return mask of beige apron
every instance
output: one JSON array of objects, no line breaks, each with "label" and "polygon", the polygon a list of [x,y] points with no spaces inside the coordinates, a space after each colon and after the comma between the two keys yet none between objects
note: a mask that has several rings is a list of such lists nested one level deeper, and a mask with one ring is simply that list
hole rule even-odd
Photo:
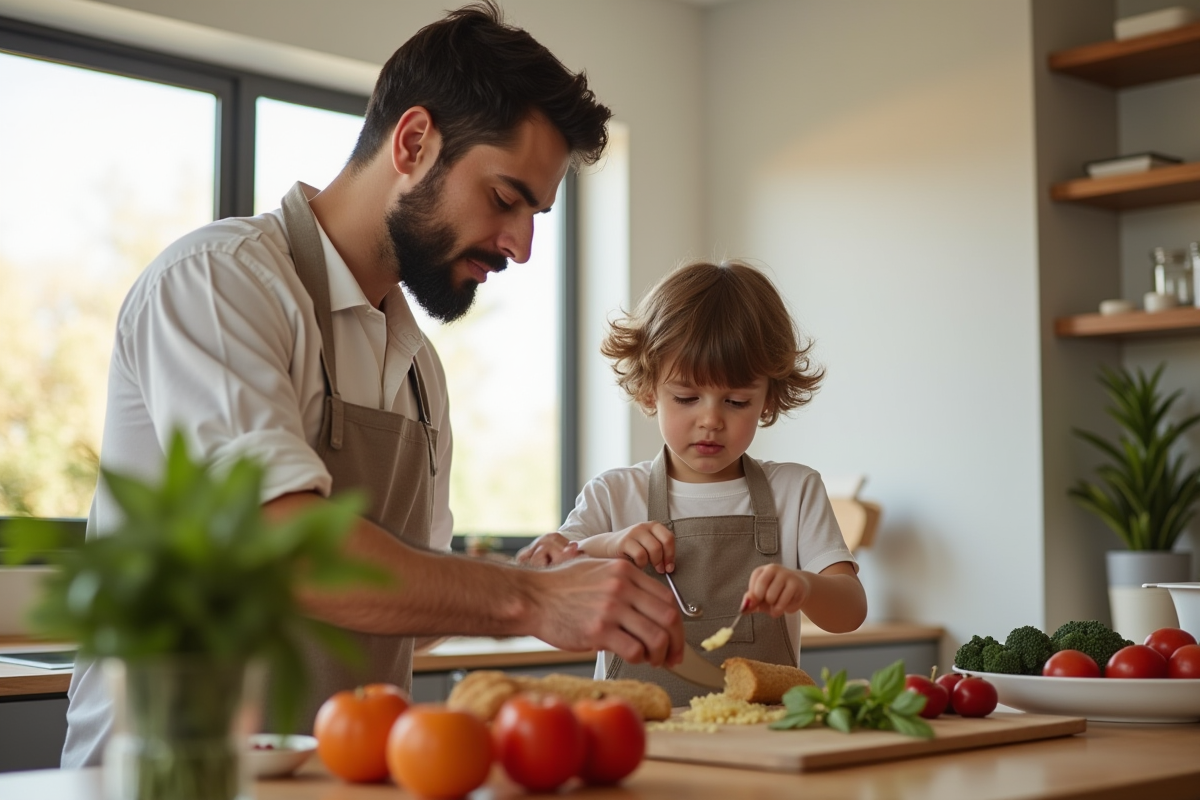
[{"label": "beige apron", "polygon": [[[407,377],[418,400],[419,421],[400,414],[343,402],[338,390],[328,278],[318,227],[300,183],[296,183],[283,199],[283,215],[298,275],[312,299],[322,340],[322,361],[326,382],[326,394],[317,451],[332,476],[332,493],[353,489],[364,491],[368,500],[364,516],[407,544],[427,548],[430,538],[437,430],[432,427],[424,384],[415,358]],[[300,730],[309,731],[320,703],[337,691],[372,682],[387,682],[410,688],[414,639],[409,637],[346,632],[355,640],[365,657],[365,668],[351,670],[316,642],[305,642],[303,655],[308,673],[307,697],[301,708]]]},{"label": "beige apron", "polygon": [[[742,462],[754,514],[670,519],[665,446],[652,465],[649,484],[648,518],[669,527],[675,535],[675,569],[671,576],[683,600],[701,606],[704,617],[683,619],[686,639],[704,658],[719,666],[726,658],[738,656],[771,663],[795,665],[798,659],[787,629],[785,617],[773,618],[765,614],[749,615],[738,624],[729,643],[713,652],[704,651],[699,644],[718,630],[734,622],[753,570],[760,566],[780,562],[778,522],[772,489],[759,463],[748,455],[742,455]],[[608,679],[634,678],[659,684],[670,694],[673,707],[687,706],[692,697],[714,691],[684,680],[661,668],[630,664],[615,655],[606,673]],[[665,579],[649,566],[646,571],[665,585]]]}]

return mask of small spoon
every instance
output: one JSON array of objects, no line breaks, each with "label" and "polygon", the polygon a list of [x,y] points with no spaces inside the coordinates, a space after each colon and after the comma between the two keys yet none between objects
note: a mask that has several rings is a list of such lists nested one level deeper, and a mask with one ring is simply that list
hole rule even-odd
[{"label": "small spoon", "polygon": [[685,616],[696,618],[703,616],[703,612],[701,608],[692,604],[685,602],[681,597],[671,577],[671,573],[665,572],[663,574],[673,593],[681,609]]}]

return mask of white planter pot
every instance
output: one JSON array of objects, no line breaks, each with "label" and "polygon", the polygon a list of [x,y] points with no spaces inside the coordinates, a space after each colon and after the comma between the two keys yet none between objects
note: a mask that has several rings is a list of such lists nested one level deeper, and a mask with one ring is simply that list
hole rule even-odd
[{"label": "white planter pot", "polygon": [[1126,638],[1140,644],[1152,631],[1165,627],[1179,627],[1174,603],[1167,590],[1159,588],[1143,588],[1143,583],[1164,583],[1183,582],[1189,580],[1191,553],[1185,552],[1138,551],[1109,551],[1107,555],[1108,583],[1113,629]]}]

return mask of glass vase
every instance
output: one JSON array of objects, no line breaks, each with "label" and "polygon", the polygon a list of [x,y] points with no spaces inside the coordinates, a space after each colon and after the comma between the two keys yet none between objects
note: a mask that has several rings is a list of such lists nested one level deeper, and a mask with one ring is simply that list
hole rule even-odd
[{"label": "glass vase", "polygon": [[244,755],[249,735],[257,729],[261,696],[262,669],[242,661],[223,661],[200,657],[177,656],[134,661],[106,660],[103,665],[114,702],[114,729],[103,756],[105,796],[109,800],[247,800],[254,797]]}]

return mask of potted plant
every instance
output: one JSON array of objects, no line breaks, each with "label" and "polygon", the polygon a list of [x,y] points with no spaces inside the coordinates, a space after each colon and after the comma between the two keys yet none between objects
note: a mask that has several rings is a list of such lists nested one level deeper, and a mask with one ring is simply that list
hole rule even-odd
[{"label": "potted plant", "polygon": [[1073,432],[1107,456],[1107,461],[1096,469],[1098,483],[1081,480],[1068,490],[1071,497],[1101,518],[1124,542],[1128,550],[1107,553],[1109,593],[1114,628],[1127,638],[1141,642],[1153,629],[1176,625],[1174,608],[1165,589],[1141,589],[1143,583],[1188,581],[1190,574],[1190,553],[1173,551],[1174,545],[1194,515],[1200,495],[1200,468],[1187,470],[1184,454],[1172,454],[1184,432],[1200,420],[1200,413],[1173,423],[1166,417],[1183,390],[1163,396],[1158,384],[1166,364],[1160,364],[1149,377],[1139,368],[1135,374],[1126,369],[1101,368],[1100,380],[1113,404],[1105,409],[1121,428],[1118,440],[1114,443],[1097,434],[1077,429]]},{"label": "potted plant", "polygon": [[115,700],[116,725],[104,755],[105,780],[113,796],[135,800],[232,800],[248,794],[240,757],[257,724],[257,685],[264,666],[272,672],[272,705],[284,725],[294,720],[305,678],[298,646],[302,632],[310,631],[346,654],[345,640],[332,628],[303,616],[296,593],[302,585],[326,586],[350,580],[380,581],[380,571],[343,557],[339,543],[358,513],[359,499],[351,495],[317,505],[281,523],[268,523],[262,515],[260,494],[264,471],[259,464],[243,458],[221,473],[189,458],[183,437],[177,432],[170,442],[160,483],[152,484],[102,469],[102,479],[125,517],[120,528],[70,549],[58,550],[56,528],[30,520],[13,521],[7,532],[10,563],[45,557],[56,566],[29,618],[33,631],[46,637],[76,642],[82,658],[101,659]]}]

